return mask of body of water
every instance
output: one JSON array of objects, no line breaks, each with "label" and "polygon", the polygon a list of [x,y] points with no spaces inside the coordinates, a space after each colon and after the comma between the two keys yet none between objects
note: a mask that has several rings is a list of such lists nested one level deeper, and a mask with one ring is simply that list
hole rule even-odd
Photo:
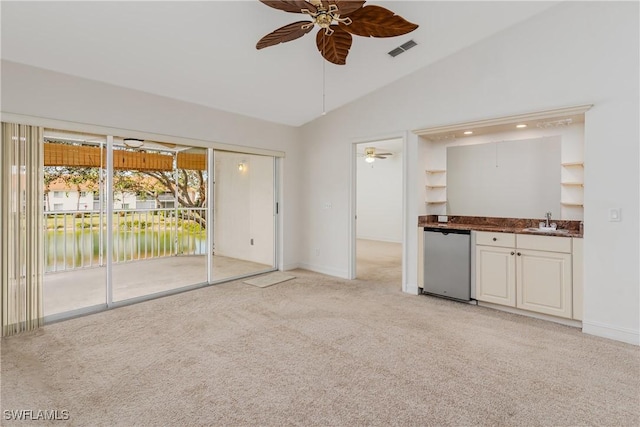
[{"label": "body of water", "polygon": [[[178,255],[206,255],[206,234],[204,230],[194,232],[175,230],[166,231],[150,230],[118,230],[113,233],[113,262],[123,262],[158,257]],[[100,240],[100,231],[93,229],[66,231],[47,230],[45,234],[45,272],[62,271],[77,268],[93,267],[103,265],[106,261],[106,239]]]}]

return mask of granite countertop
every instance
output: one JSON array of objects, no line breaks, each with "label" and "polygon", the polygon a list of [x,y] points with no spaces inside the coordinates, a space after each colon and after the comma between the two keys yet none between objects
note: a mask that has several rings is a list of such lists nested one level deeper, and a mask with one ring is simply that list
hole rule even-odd
[{"label": "granite countertop", "polygon": [[452,229],[512,233],[538,235],[582,238],[584,233],[580,231],[580,221],[574,221],[552,220],[551,222],[556,223],[558,229],[568,231],[566,232],[530,231],[524,229],[537,227],[542,220],[538,219],[506,218],[488,217],[448,216],[448,222],[444,223],[438,222],[436,215],[419,216],[418,227],[428,227],[444,229]]}]

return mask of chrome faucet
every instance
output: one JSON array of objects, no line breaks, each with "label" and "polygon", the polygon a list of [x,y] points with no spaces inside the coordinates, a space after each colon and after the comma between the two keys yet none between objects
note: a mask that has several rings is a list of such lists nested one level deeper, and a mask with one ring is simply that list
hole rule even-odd
[{"label": "chrome faucet", "polygon": [[550,222],[552,214],[553,213],[549,211],[545,213],[546,221],[546,226],[547,228],[550,227]]}]

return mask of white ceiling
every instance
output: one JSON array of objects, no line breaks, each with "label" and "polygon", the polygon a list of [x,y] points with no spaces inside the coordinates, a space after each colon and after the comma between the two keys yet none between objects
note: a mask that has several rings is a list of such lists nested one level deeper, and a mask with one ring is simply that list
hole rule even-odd
[{"label": "white ceiling", "polygon": [[[56,2],[1,2],[1,55],[4,59],[151,93],[283,124],[298,126],[317,118],[322,112],[323,61],[315,45],[315,30],[300,39],[258,51],[254,45],[264,35],[279,27],[305,17],[276,10],[256,1],[178,1],[106,2],[84,1]],[[355,36],[345,67],[326,62],[326,111],[332,110],[549,8],[560,2],[542,2],[502,1],[494,2],[368,1],[388,8],[421,27],[400,38],[376,39]],[[393,59],[386,52],[413,38],[419,45]]]}]

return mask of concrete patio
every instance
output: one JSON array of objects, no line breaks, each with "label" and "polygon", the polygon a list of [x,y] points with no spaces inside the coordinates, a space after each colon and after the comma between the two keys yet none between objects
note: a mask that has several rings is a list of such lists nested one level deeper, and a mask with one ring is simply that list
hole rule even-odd
[{"label": "concrete patio", "polygon": [[[120,301],[207,282],[206,256],[193,256],[173,256],[115,264],[113,268],[113,301]],[[44,274],[44,312],[45,316],[61,313],[106,303],[106,267],[96,267]],[[213,281],[217,281],[263,271],[270,270],[273,266],[215,255],[213,259]]]}]

